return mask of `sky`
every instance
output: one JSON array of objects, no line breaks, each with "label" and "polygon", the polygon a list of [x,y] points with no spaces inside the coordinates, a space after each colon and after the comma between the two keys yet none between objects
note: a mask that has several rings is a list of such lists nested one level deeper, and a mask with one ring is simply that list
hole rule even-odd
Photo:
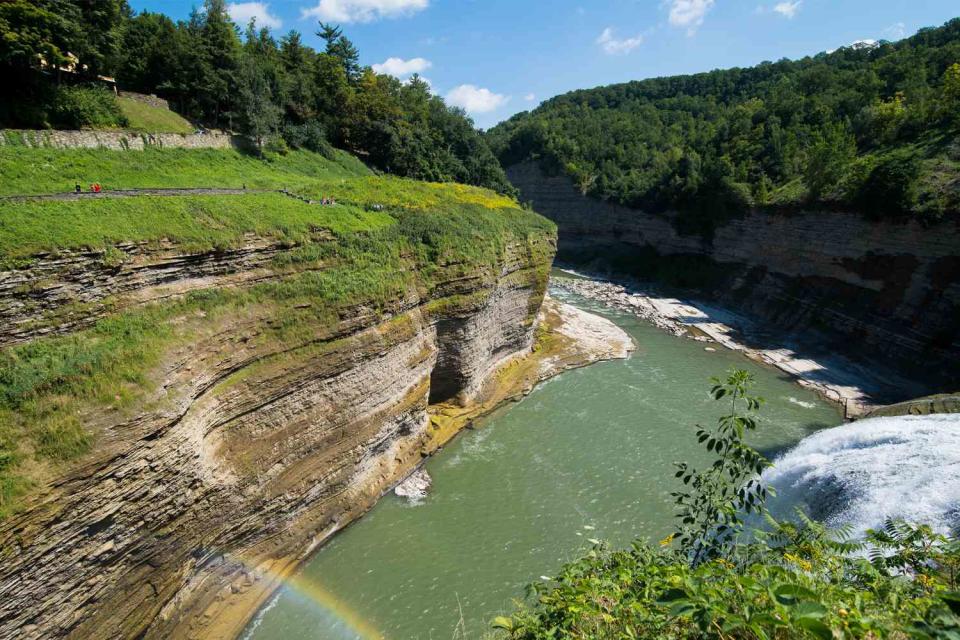
[{"label": "sky", "polygon": [[[488,128],[518,112],[534,108],[541,101],[570,90],[660,76],[699,72],[811,55],[864,40],[896,40],[914,33],[921,27],[938,26],[960,14],[958,0],[259,0],[238,0],[228,5],[234,20],[244,26],[252,15],[278,37],[293,29],[302,33],[306,42],[319,50],[322,41],[315,35],[318,21],[338,23],[361,52],[361,63],[403,79],[416,72],[429,81],[435,93],[466,110],[480,128]],[[134,9],[163,12],[175,19],[185,19],[200,0],[128,0]]]}]

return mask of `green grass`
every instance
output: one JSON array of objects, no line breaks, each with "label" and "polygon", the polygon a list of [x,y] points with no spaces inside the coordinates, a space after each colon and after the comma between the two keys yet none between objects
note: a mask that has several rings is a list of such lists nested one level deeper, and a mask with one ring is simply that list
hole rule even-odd
[{"label": "green grass", "polygon": [[128,121],[127,128],[147,133],[167,133],[190,134],[195,130],[191,123],[172,110],[155,107],[132,99],[120,97],[117,101],[122,112]]},{"label": "green grass", "polygon": [[70,192],[77,180],[83,185],[99,181],[105,190],[130,188],[187,187],[261,188],[274,189],[320,181],[332,185],[341,180],[373,174],[358,159],[343,152],[336,152],[332,160],[308,151],[296,151],[267,161],[233,150],[199,149],[164,149],[150,148],[140,151],[114,151],[102,149],[70,149],[2,147],[0,151],[0,195],[16,195]]},{"label": "green grass", "polygon": [[292,243],[308,242],[312,231],[326,229],[338,234],[376,229],[395,223],[387,213],[370,211],[351,205],[328,207],[313,205],[276,193],[257,193],[233,196],[190,196],[172,197],[152,196],[76,201],[25,200],[0,203],[0,262],[15,262],[37,253],[68,249],[104,250],[117,243],[168,240],[177,243],[188,253],[239,245],[246,233]]},{"label": "green grass", "polygon": [[[266,162],[234,151],[194,150],[149,150],[141,152],[0,148],[1,188],[8,193],[53,190],[64,175],[97,170],[110,179],[93,177],[109,188],[172,186],[207,186],[290,187],[312,196],[336,196],[338,207],[310,205],[276,193],[236,195],[64,200],[14,200],[0,202],[0,267],[28,263],[37,252],[77,249],[102,250],[104,264],[120,265],[126,256],[113,245],[124,242],[176,241],[186,252],[238,246],[249,233],[290,246],[271,263],[280,279],[246,288],[200,291],[174,302],[117,311],[90,328],[65,336],[45,338],[0,350],[0,518],[18,508],[21,497],[42,483],[43,468],[69,462],[96,446],[96,421],[114,412],[142,412],[154,384],[153,372],[165,352],[188,345],[215,323],[246,313],[268,318],[258,339],[264,351],[281,344],[285,349],[319,340],[358,304],[380,312],[417,289],[427,295],[440,279],[484,272],[491,279],[508,243],[524,242],[541,272],[549,265],[550,249],[543,239],[556,233],[554,224],[518,207],[515,202],[484,189],[373,176],[356,158],[340,153],[331,160],[309,152],[295,152]],[[335,240],[317,241],[317,230],[332,231]],[[387,205],[386,211],[371,211],[371,204]]]}]

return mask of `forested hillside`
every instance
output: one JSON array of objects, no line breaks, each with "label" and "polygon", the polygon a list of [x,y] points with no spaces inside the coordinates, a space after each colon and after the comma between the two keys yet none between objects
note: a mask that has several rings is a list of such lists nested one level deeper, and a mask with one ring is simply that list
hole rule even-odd
[{"label": "forested hillside", "polygon": [[960,212],[960,18],[939,28],[923,29],[913,37],[894,43],[860,44],[796,61],[765,62],[754,67],[640,81],[576,91],[549,100],[534,111],[518,115],[488,132],[487,140],[505,166],[536,158],[549,170],[568,173],[584,193],[647,210],[677,209],[717,217],[753,206],[792,207],[807,204],[851,208],[874,215],[893,216],[911,215],[934,219]]},{"label": "forested hillside", "polygon": [[502,169],[463,110],[447,107],[441,98],[431,94],[427,83],[416,77],[406,83],[359,65],[359,51],[336,25],[319,24],[317,33],[327,45],[320,53],[305,45],[301,34],[293,30],[278,40],[251,21],[244,32],[228,18],[225,0],[207,0],[185,21],[176,22],[159,12],[134,14],[125,0],[11,0],[0,2],[0,68],[7,86],[0,101],[0,126],[26,128],[126,127],[127,119],[107,85],[113,77],[121,90],[154,93],[169,100],[175,110],[197,123],[247,133],[266,150],[283,153],[289,147],[325,152],[331,144],[357,154],[377,168],[409,177],[434,181],[454,181],[511,191]]}]

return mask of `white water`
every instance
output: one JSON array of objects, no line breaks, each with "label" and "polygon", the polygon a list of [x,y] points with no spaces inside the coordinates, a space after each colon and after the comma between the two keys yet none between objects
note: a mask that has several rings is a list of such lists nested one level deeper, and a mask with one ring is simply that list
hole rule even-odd
[{"label": "white water", "polygon": [[794,507],[799,505],[815,518],[825,520],[832,525],[850,524],[855,535],[862,534],[866,529],[879,527],[888,516],[916,523],[927,523],[943,533],[960,532],[960,414],[944,415],[897,417],[868,419],[818,432],[805,438],[794,448],[776,460],[773,468],[764,473],[764,479],[778,490],[779,495],[771,504],[774,514],[781,517],[789,516]]}]

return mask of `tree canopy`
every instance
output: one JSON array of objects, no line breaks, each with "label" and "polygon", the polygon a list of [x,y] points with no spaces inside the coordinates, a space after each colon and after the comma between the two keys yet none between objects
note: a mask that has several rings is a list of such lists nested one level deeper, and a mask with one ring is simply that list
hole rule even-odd
[{"label": "tree canopy", "polygon": [[[0,125],[26,128],[45,127],[107,126],[112,123],[100,117],[85,122],[82,114],[109,111],[105,98],[93,89],[98,75],[114,76],[121,89],[156,94],[168,100],[174,109],[195,122],[248,134],[259,143],[281,151],[288,146],[323,150],[332,144],[356,154],[378,169],[424,180],[460,182],[513,192],[501,167],[464,111],[447,106],[419,77],[405,83],[360,65],[358,50],[338,25],[319,23],[317,33],[326,44],[319,52],[304,44],[300,33],[292,31],[278,39],[252,22],[241,29],[230,20],[225,0],[207,0],[184,21],[175,22],[161,13],[133,13],[124,0],[12,0],[0,3],[0,67],[23,90],[0,97]],[[123,125],[116,109],[113,126]],[[76,60],[69,73],[58,70]]]},{"label": "tree canopy", "polygon": [[505,166],[535,158],[550,170],[567,172],[585,193],[638,208],[698,211],[713,216],[751,206],[798,206],[810,203],[856,208],[871,213],[938,217],[960,211],[960,148],[955,136],[960,128],[960,18],[941,27],[924,29],[904,41],[852,46],[795,61],[787,60],[693,75],[657,78],[571,92],[549,100],[532,112],[521,113],[489,131],[486,138]]}]

